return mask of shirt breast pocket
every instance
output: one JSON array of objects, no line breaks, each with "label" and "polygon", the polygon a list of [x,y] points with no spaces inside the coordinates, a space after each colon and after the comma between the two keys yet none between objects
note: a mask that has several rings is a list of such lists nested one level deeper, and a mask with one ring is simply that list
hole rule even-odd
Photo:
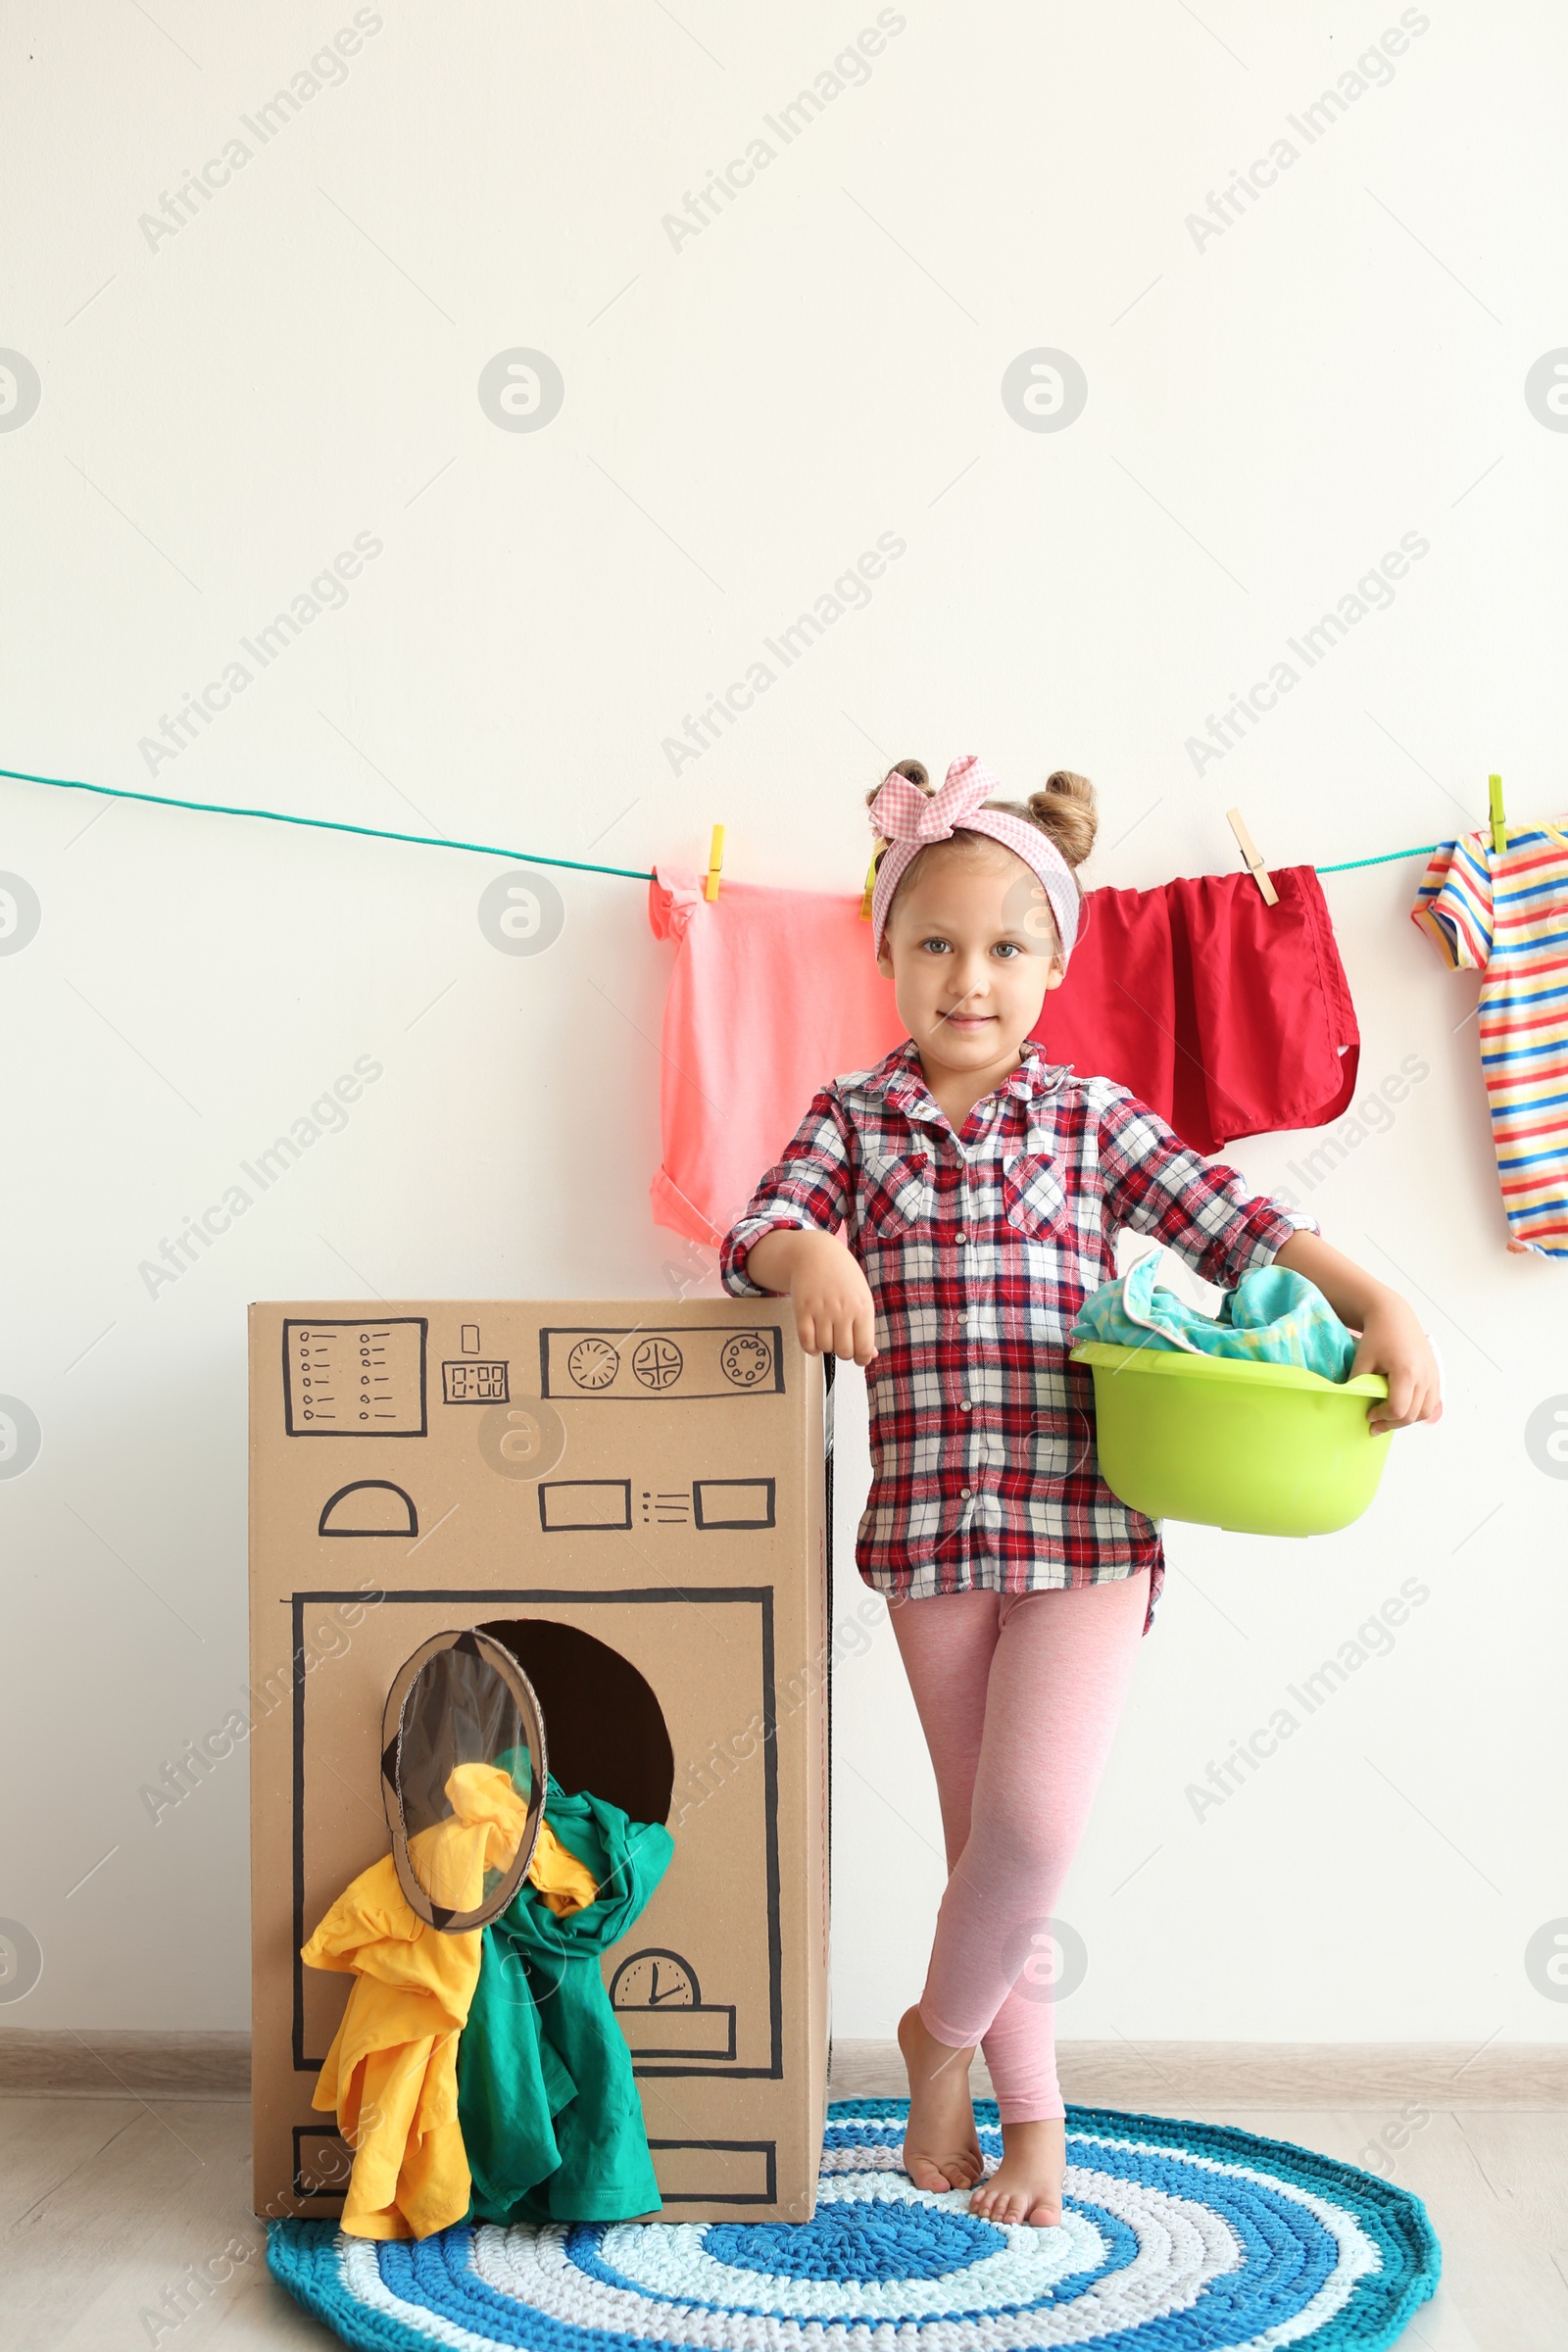
[{"label": "shirt breast pocket", "polygon": [[886,1241],[901,1239],[930,1219],[933,1196],[931,1157],[921,1150],[900,1154],[867,1154],[864,1163],[864,1198],[861,1214],[861,1231],[866,1237]]},{"label": "shirt breast pocket", "polygon": [[1073,1239],[1065,1187],[1058,1164],[1047,1154],[1021,1153],[1004,1166],[1002,1188],[1003,1208],[1008,1223],[1031,1239]]}]

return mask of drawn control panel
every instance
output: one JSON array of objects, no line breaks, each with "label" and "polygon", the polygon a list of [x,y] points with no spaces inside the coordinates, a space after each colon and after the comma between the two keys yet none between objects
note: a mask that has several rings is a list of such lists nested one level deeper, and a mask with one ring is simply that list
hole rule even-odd
[{"label": "drawn control panel", "polygon": [[426,1318],[366,1318],[361,1321],[310,1322],[286,1319],[282,1329],[287,1435],[423,1437],[427,1432],[425,1379]]},{"label": "drawn control panel", "polygon": [[540,1331],[541,1393],[544,1397],[616,1401],[684,1400],[783,1394],[784,1386],[781,1333],[776,1325],[738,1330],[731,1323],[662,1331],[642,1326],[628,1329],[545,1328]]}]

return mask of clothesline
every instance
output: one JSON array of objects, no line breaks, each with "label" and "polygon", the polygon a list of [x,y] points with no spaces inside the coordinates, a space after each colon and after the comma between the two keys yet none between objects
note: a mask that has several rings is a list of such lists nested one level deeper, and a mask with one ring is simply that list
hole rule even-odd
[{"label": "clothesline", "polygon": [[[654,878],[650,871],[553,857],[492,844],[464,841],[442,836],[418,836],[334,820],[319,819],[273,809],[202,803],[110,787],[75,779],[65,779],[1,768],[0,776],[52,788],[82,791],[102,797],[195,812],[238,816],[417,846],[434,847],[511,858],[530,864],[648,881]],[[1430,844],[1316,867],[1318,873],[1337,873],[1432,855],[1438,845]]]},{"label": "clothesline", "polygon": [[444,836],[417,836],[333,820],[323,820],[273,809],[200,803],[108,787],[74,779],[62,779],[0,768],[0,776],[56,788],[84,791],[110,799],[143,803],[164,808],[251,818],[421,846],[438,847],[508,858],[537,865],[546,865],[647,881],[653,879],[649,871],[543,856],[497,845],[455,840]]}]

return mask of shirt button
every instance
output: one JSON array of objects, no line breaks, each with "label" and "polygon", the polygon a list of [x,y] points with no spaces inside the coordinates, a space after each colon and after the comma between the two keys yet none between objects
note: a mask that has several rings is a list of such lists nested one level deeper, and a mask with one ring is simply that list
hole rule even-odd
[{"label": "shirt button", "polygon": [[972,1498],[972,1489],[965,1487],[960,1490],[961,1498],[966,1499]]},{"label": "shirt button", "polygon": [[960,1245],[966,1244],[968,1238],[966,1232],[959,1230],[956,1236],[956,1242]]},{"label": "shirt button", "polygon": [[960,1410],[967,1412],[972,1409],[970,1398],[966,1397],[960,1400]]}]

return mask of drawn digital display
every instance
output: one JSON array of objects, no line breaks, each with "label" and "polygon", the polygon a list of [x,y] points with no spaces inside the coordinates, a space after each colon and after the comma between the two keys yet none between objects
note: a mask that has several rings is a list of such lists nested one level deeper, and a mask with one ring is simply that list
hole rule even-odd
[{"label": "drawn digital display", "polygon": [[442,1362],[444,1401],[449,1404],[484,1404],[509,1401],[509,1367],[506,1361],[488,1361],[466,1357]]}]

